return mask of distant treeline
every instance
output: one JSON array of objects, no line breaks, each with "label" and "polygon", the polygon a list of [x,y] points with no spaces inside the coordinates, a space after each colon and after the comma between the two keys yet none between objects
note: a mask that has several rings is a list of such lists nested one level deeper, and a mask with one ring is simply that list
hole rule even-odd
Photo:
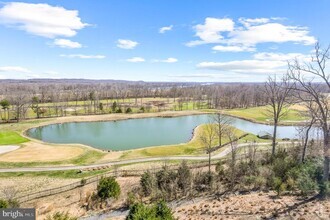
[{"label": "distant treeline", "polygon": [[256,83],[187,83],[127,81],[105,80],[63,79],[36,79],[32,80],[0,80],[0,103],[1,117],[2,121],[6,121],[37,117],[41,117],[64,116],[68,114],[97,114],[115,112],[119,113],[122,112],[131,113],[132,109],[141,112],[150,111],[179,110],[209,108],[210,109],[214,108],[218,109],[243,108],[264,105],[267,103],[267,97],[262,91],[264,85]]}]

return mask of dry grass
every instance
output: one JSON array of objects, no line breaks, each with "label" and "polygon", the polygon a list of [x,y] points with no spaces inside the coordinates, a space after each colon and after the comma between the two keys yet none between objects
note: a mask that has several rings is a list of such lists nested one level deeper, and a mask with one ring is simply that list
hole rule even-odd
[{"label": "dry grass", "polygon": [[0,156],[0,161],[3,162],[49,162],[65,160],[71,159],[77,157],[81,155],[85,152],[84,148],[76,146],[55,146],[50,144],[46,144],[35,142],[29,142],[21,145],[23,146],[20,149],[4,154]]}]

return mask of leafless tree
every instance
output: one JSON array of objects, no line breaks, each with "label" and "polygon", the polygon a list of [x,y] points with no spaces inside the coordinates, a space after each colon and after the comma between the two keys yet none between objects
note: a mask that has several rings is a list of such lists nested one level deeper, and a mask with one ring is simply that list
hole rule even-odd
[{"label": "leafless tree", "polygon": [[304,62],[296,59],[288,64],[288,77],[295,83],[294,90],[298,92],[299,98],[304,103],[309,102],[313,103],[312,108],[309,109],[310,113],[315,116],[317,122],[319,123],[323,133],[323,153],[324,157],[323,176],[323,182],[326,183],[329,178],[330,147],[330,131],[329,118],[330,108],[329,110],[330,75],[327,71],[327,66],[330,58],[329,49],[330,51],[330,46],[324,49],[322,49],[319,43],[316,43],[314,55],[311,58],[310,62]]},{"label": "leafless tree", "polygon": [[212,150],[216,143],[217,135],[216,129],[215,128],[215,124],[214,124],[210,122],[206,124],[201,128],[204,128],[200,137],[200,139],[209,157],[208,163],[209,173],[211,173],[211,160]]},{"label": "leafless tree", "polygon": [[232,122],[231,118],[229,118],[229,117],[219,113],[216,113],[211,116],[216,126],[216,131],[218,136],[218,140],[219,148],[222,144],[222,139],[226,132],[230,127]]},{"label": "leafless tree", "polygon": [[287,112],[287,108],[288,100],[290,93],[292,89],[292,84],[291,86],[287,77],[283,77],[281,81],[277,81],[276,77],[272,78],[273,77],[269,77],[267,82],[265,84],[265,94],[269,100],[268,103],[270,106],[269,114],[272,116],[274,125],[272,140],[272,155],[276,154],[275,153],[276,148],[277,128],[280,121]]}]

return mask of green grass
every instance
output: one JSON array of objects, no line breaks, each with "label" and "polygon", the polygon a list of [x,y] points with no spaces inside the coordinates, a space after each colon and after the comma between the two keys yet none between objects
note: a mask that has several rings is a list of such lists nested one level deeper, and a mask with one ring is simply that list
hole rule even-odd
[{"label": "green grass", "polygon": [[[150,147],[142,149],[138,149],[125,152],[122,156],[121,159],[135,158],[140,157],[157,157],[164,156],[187,155],[201,155],[205,154],[205,145],[201,142],[200,138],[203,132],[205,132],[205,125],[200,125],[195,131],[194,138],[190,141],[186,143],[171,145],[160,146],[154,147]],[[239,137],[245,134],[247,132],[234,128],[233,132],[234,132],[236,137]],[[229,142],[228,138],[224,137],[222,139],[222,145]],[[217,139],[214,140],[215,146],[217,145],[218,141]],[[257,137],[251,134],[250,139],[252,136]]]},{"label": "green grass", "polygon": [[20,144],[29,141],[29,139],[23,137],[16,132],[12,131],[1,131],[0,134],[0,145],[5,145]]},{"label": "green grass", "polygon": [[[269,114],[270,106],[261,106],[259,107],[247,108],[241,109],[237,109],[223,110],[224,113],[227,114],[238,117],[243,118],[250,120],[257,121],[255,122],[271,123],[272,121],[272,116],[270,112]],[[293,109],[287,108],[283,111],[287,113],[282,117],[281,122],[285,123],[286,122],[297,122],[301,121],[306,120],[306,118],[302,116],[301,111],[300,111]]]}]

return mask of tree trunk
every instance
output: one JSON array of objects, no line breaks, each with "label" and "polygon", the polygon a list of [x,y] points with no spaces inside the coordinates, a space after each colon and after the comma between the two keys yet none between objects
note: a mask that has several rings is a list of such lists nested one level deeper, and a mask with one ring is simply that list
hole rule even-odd
[{"label": "tree trunk", "polygon": [[211,150],[209,150],[208,154],[209,152],[209,176],[211,173]]},{"label": "tree trunk", "polygon": [[312,127],[308,127],[306,132],[306,136],[304,142],[303,150],[302,155],[301,161],[303,164],[306,156],[306,152],[309,138],[309,132],[311,128]]},{"label": "tree trunk", "polygon": [[272,145],[272,154],[274,157],[275,153],[276,147],[276,142],[277,128],[278,124],[277,121],[274,121],[274,128],[273,132]]},{"label": "tree trunk", "polygon": [[324,158],[323,175],[323,182],[326,183],[328,181],[329,177],[329,171],[330,153],[330,135],[328,130],[324,130]]}]

